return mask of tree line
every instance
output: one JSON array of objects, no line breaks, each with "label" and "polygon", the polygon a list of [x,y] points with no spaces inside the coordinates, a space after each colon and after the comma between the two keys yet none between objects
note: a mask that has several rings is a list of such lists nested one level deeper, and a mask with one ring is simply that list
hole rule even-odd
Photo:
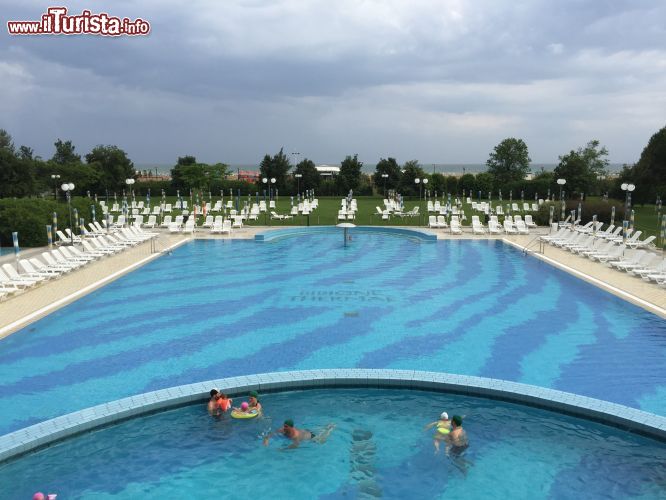
[{"label": "tree line", "polygon": [[[558,178],[567,179],[563,190],[570,196],[608,194],[612,197],[622,198],[621,184],[628,181],[636,186],[633,197],[637,203],[653,202],[666,193],[666,126],[652,136],[636,164],[624,168],[617,178],[608,175],[608,151],[597,139],[561,155],[554,171],[530,172],[530,158],[527,144],[520,138],[505,138],[489,154],[485,172],[455,176],[426,172],[417,160],[410,160],[401,165],[392,157],[379,159],[371,176],[362,172],[363,164],[356,155],[348,155],[341,161],[339,175],[323,178],[316,169],[313,160],[305,158],[293,166],[283,149],[273,155],[266,154],[260,162],[258,183],[228,181],[229,165],[222,163],[209,164],[198,162],[194,156],[180,156],[171,171],[171,180],[135,184],[135,190],[153,189],[153,195],[160,195],[159,191],[198,190],[215,192],[230,187],[246,193],[265,190],[269,187],[262,182],[263,178],[277,180],[271,187],[285,194],[295,194],[298,190],[313,189],[320,195],[346,195],[351,189],[358,195],[383,194],[389,190],[395,190],[407,196],[419,195],[426,190],[434,195],[471,193],[485,198],[502,190],[505,198],[510,196],[531,198],[536,194],[545,199],[548,192],[559,194]],[[48,161],[34,156],[32,148],[25,146],[15,147],[10,134],[0,128],[0,197],[24,197],[51,194],[61,182],[74,182],[77,194],[95,193],[102,196],[125,189],[125,179],[136,177],[134,165],[123,150],[114,145],[98,145],[81,158],[71,141],[56,140],[54,155]],[[526,180],[529,173],[533,174],[532,180]]]}]

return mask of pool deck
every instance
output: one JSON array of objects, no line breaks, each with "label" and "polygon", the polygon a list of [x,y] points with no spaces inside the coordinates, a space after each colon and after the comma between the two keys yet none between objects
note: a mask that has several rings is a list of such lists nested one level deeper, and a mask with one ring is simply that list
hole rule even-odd
[{"label": "pool deck", "polygon": [[[199,230],[193,236],[180,234],[161,233],[154,244],[147,242],[115,255],[93,262],[81,269],[23,292],[0,302],[0,339],[89,293],[157,258],[166,251],[193,239],[254,239],[256,234],[272,230],[284,230],[282,226],[254,226],[235,230],[232,235],[211,235],[208,230]],[[453,235],[443,230],[429,230],[425,228],[414,228],[436,234],[438,239],[455,239],[478,240],[499,239],[520,249],[527,246],[529,254],[612,293],[661,317],[666,319],[666,291],[653,283],[646,283],[640,279],[546,244],[543,253],[539,253],[539,246],[535,239],[538,235],[547,233],[547,228],[540,228],[529,235],[474,235],[467,231],[460,235]],[[20,258],[36,256],[46,248],[22,250]],[[13,262],[15,257],[11,254],[0,257],[0,263]]]}]

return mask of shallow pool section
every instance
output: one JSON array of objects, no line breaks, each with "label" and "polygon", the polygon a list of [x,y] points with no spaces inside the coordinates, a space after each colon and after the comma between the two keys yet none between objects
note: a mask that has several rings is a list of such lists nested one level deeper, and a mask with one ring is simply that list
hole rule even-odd
[{"label": "shallow pool section", "polygon": [[362,367],[429,370],[504,379],[568,391],[666,415],[666,321],[495,240],[419,242],[411,238],[356,232],[345,249],[339,230],[266,242],[210,240],[190,243],[0,341],[0,434],[63,414],[135,394],[200,381],[245,374],[289,370]]},{"label": "shallow pool section", "polygon": [[[351,389],[330,389],[268,394],[261,398],[266,414],[262,419],[243,421],[209,418],[204,405],[189,406],[125,422],[71,439],[0,466],[0,485],[7,485],[2,498],[25,499],[38,490],[58,493],[61,498],[177,498],[186,493],[191,498],[229,496],[249,491],[260,498],[356,498],[360,497],[411,498],[417,491],[420,498],[480,498],[492,491],[495,498],[579,498],[583,491],[585,498],[663,498],[666,493],[666,449],[661,443],[576,418],[501,402],[447,394],[405,390]],[[447,457],[443,450],[435,455],[430,432],[423,428],[443,411],[463,415],[471,446],[461,457]],[[273,439],[268,447],[262,446],[261,437],[290,417],[298,427],[320,433],[330,422],[336,426],[324,444],[306,442],[297,449],[285,449],[289,442],[282,438]]]}]

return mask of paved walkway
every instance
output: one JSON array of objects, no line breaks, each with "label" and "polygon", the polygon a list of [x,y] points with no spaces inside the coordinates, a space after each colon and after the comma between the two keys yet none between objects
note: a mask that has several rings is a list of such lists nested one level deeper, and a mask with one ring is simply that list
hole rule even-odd
[{"label": "paved walkway", "polygon": [[[158,257],[167,249],[181,244],[192,239],[189,235],[162,233],[154,244],[147,242],[116,255],[93,262],[84,268],[26,291],[0,302],[0,339],[38,319]],[[501,239],[520,248],[528,247],[530,254],[594,284],[666,319],[666,291],[654,284],[645,282],[640,279],[546,244],[543,254],[538,253],[539,245],[535,238],[540,234],[545,234],[547,229],[540,228],[529,235],[504,235],[482,236],[465,231],[462,235],[452,235],[444,230],[429,230],[425,228],[415,228],[436,233],[439,239]],[[197,231],[193,239],[252,239],[258,233],[273,229],[285,229],[280,227],[247,227],[234,231],[232,235],[211,235],[209,231]],[[20,252],[22,258],[37,255],[46,249],[32,249]],[[15,261],[13,254],[0,257],[0,263]]]}]

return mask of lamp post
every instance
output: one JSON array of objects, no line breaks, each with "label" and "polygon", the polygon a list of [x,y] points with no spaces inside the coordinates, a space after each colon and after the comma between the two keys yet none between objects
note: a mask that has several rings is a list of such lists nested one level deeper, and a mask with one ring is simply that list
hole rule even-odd
[{"label": "lamp post", "polygon": [[54,200],[58,201],[57,200],[57,183],[59,178],[60,180],[60,175],[58,174],[52,174],[51,177],[54,183]]},{"label": "lamp post", "polygon": [[381,176],[383,178],[384,186],[384,198],[386,198],[386,179],[390,176],[386,173],[381,174]]},{"label": "lamp post", "polygon": [[74,237],[72,222],[71,196],[71,193],[76,186],[72,183],[62,183],[61,188],[65,193],[68,204],[69,215],[71,242],[72,246],[74,244],[73,235]]},{"label": "lamp post", "polygon": [[299,156],[302,154],[299,152],[293,152],[290,154],[294,157],[296,157],[294,160],[294,166],[296,166],[298,165],[297,158]]},{"label": "lamp post", "polygon": [[628,183],[624,183],[621,185],[621,189],[626,192],[625,205],[625,214],[624,221],[628,220],[628,216],[631,204],[631,194],[635,189],[635,185]]},{"label": "lamp post", "polygon": [[[125,182],[130,190],[130,197],[132,200],[134,199],[133,186],[135,182],[135,179],[131,178],[126,178]],[[128,210],[127,221],[127,225],[129,228],[130,210]]]},{"label": "lamp post", "polygon": [[[418,178],[414,179],[415,184],[419,185],[419,205],[421,205],[422,191],[424,185],[427,185],[428,181],[427,177],[422,179]],[[421,222],[421,219],[423,215],[423,213],[421,213],[419,217]]]},{"label": "lamp post", "polygon": [[297,173],[293,175],[297,180],[297,193],[299,199],[300,197],[300,178],[302,178],[302,174],[298,173]]},{"label": "lamp post", "polygon": [[560,201],[562,201],[562,191],[563,187],[566,183],[566,179],[562,178],[558,178],[556,182],[560,187]]},{"label": "lamp post", "polygon": [[[270,178],[270,183],[268,178],[264,177],[262,180],[263,184],[268,187],[269,202],[269,206],[270,206],[271,196],[271,184],[275,184],[276,180],[275,178]],[[268,211],[269,207],[266,207],[265,216],[266,224],[270,226],[270,220],[268,217]]]}]

